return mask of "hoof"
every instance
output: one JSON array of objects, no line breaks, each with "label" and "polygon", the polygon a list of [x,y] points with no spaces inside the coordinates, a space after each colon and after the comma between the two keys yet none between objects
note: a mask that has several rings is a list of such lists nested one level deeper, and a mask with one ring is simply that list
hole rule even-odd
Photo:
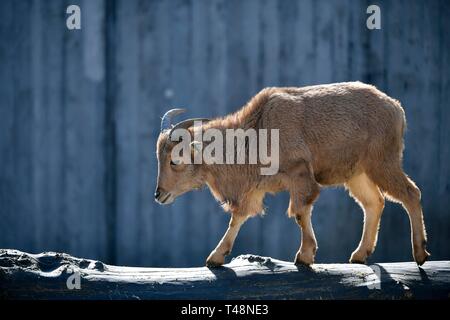
[{"label": "hoof", "polygon": [[369,252],[354,251],[351,256],[349,260],[350,263],[357,264],[366,264],[367,259],[369,255]]},{"label": "hoof", "polygon": [[212,253],[207,259],[206,262],[206,266],[209,267],[219,267],[223,265],[225,261],[225,256],[216,253]]},{"label": "hoof", "polygon": [[206,267],[211,268],[217,268],[222,266],[223,264],[223,263],[212,261],[206,261]]},{"label": "hoof", "polygon": [[364,264],[362,265],[366,264],[366,260],[359,259],[355,258],[350,258],[349,263],[356,264]]},{"label": "hoof", "polygon": [[427,260],[430,255],[425,249],[424,249],[419,252],[420,253],[415,253],[414,256],[414,258],[418,266],[420,266],[424,264]]},{"label": "hoof", "polygon": [[294,264],[298,266],[300,265],[307,266],[311,266],[313,263],[314,265],[314,255],[312,254],[301,253],[297,253],[295,259]]}]

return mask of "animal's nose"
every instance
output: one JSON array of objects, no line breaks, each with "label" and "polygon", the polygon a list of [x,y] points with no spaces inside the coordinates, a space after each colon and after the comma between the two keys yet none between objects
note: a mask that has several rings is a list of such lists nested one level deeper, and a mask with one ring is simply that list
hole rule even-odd
[{"label": "animal's nose", "polygon": [[159,188],[157,188],[154,194],[155,199],[159,199],[157,198],[159,197],[161,193]]}]

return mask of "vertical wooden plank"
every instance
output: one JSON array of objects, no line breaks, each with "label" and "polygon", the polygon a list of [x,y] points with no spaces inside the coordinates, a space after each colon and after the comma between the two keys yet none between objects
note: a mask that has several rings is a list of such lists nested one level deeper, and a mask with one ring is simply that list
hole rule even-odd
[{"label": "vertical wooden plank", "polygon": [[[351,13],[349,9],[349,5],[354,5],[354,3],[350,1],[339,1],[334,9],[334,17],[332,20],[332,27],[334,31],[333,36],[334,34],[333,46],[332,50],[333,54],[332,69],[333,67],[332,82],[342,82],[349,81],[348,73],[350,56],[349,48],[348,44],[351,40],[353,32],[349,32],[349,21],[351,18]],[[362,33],[367,32],[365,29],[365,9],[364,4],[360,6],[356,6],[360,9],[359,13],[362,17],[358,28],[361,28]]]},{"label": "vertical wooden plank", "polygon": [[[31,178],[32,166],[30,154],[31,150],[31,135],[32,121],[27,115],[31,113],[30,66],[30,55],[31,41],[29,32],[31,23],[30,4],[26,2],[2,2],[1,15],[2,21],[0,25],[2,65],[1,79],[2,87],[1,91],[2,103],[0,110],[2,133],[0,145],[2,164],[3,168],[0,177],[0,190],[1,196],[0,215],[4,221],[0,230],[3,235],[1,245],[8,246],[14,245],[26,249],[33,250],[35,237],[33,226],[33,220],[29,219],[32,199]],[[18,240],[16,231],[21,228],[25,234]],[[20,20],[13,19],[22,13]]]},{"label": "vertical wooden plank", "polygon": [[297,81],[300,73],[297,53],[298,54],[299,48],[297,39],[298,35],[297,25],[298,17],[300,13],[300,3],[295,0],[291,0],[287,1],[279,1],[277,10],[279,23],[279,37],[280,41],[279,54],[280,61],[284,62],[279,64],[280,72],[280,77],[278,86],[298,86]]},{"label": "vertical wooden plank", "polygon": [[44,72],[39,75],[42,85],[42,136],[42,140],[38,141],[41,156],[37,160],[36,170],[42,170],[43,182],[38,191],[43,202],[42,209],[38,214],[43,232],[42,246],[39,250],[47,250],[62,251],[67,250],[69,240],[66,236],[64,209],[64,153],[64,139],[63,112],[64,108],[63,87],[64,56],[63,51],[64,45],[65,19],[63,2],[42,2],[40,13],[43,21],[42,29],[47,31],[43,34],[42,66]]},{"label": "vertical wooden plank", "polygon": [[[81,94],[80,105],[74,105],[72,111],[78,113],[76,118],[80,123],[76,129],[77,141],[77,150],[84,150],[71,160],[79,162],[75,178],[79,188],[77,201],[85,201],[83,211],[73,212],[75,221],[81,220],[82,227],[80,231],[80,251],[85,254],[103,259],[107,259],[106,244],[106,213],[104,199],[104,176],[105,166],[103,145],[105,133],[105,98],[105,35],[104,31],[105,17],[105,0],[84,0],[81,4],[83,11],[82,21],[83,27],[80,42],[81,50],[75,58],[81,62],[80,70],[83,69],[81,80],[83,84],[82,91],[75,89],[75,93]],[[79,84],[73,83],[75,88],[78,88]]]},{"label": "vertical wooden plank", "polygon": [[116,57],[116,52],[117,42],[116,38],[117,28],[117,4],[114,0],[105,2],[105,19],[104,23],[105,41],[105,49],[104,53],[105,65],[105,90],[104,99],[105,103],[104,114],[103,159],[105,169],[103,175],[103,196],[105,208],[104,221],[105,219],[105,231],[106,243],[105,248],[107,257],[111,264],[117,264],[117,230],[118,226],[117,221],[117,144],[116,126],[117,128],[116,113],[117,102],[116,100],[118,83]]},{"label": "vertical wooden plank", "polygon": [[448,217],[448,209],[450,206],[450,182],[448,178],[450,175],[450,146],[447,139],[450,135],[450,109],[447,102],[450,101],[450,80],[444,70],[450,70],[450,43],[448,35],[448,30],[450,30],[450,21],[448,18],[450,15],[450,4],[446,1],[439,1],[438,35],[439,47],[439,71],[436,75],[438,80],[437,86],[439,86],[439,104],[440,112],[438,118],[439,123],[438,156],[439,160],[438,173],[438,193],[437,191],[438,203],[437,207],[433,211],[434,215],[428,214],[426,221],[430,222],[433,221],[434,225],[433,229],[434,233],[429,236],[432,240],[433,235],[439,235],[438,241],[433,241],[433,254],[437,257],[448,257],[448,249],[445,244],[450,244],[450,220]]},{"label": "vertical wooden plank", "polygon": [[288,47],[287,50],[291,50],[295,52],[295,54],[292,58],[292,62],[299,66],[296,69],[297,82],[291,84],[295,86],[302,86],[311,85],[316,83],[316,70],[317,60],[315,55],[315,51],[317,48],[317,26],[314,20],[316,11],[317,2],[312,0],[306,0],[298,2],[297,14],[292,18],[296,20],[293,27],[294,34],[293,37],[293,41],[295,45],[295,51]]},{"label": "vertical wooden plank", "polygon": [[41,79],[44,69],[42,63],[43,55],[43,37],[42,30],[43,24],[41,10],[41,1],[35,0],[31,2],[31,12],[32,16],[31,25],[31,50],[32,110],[31,116],[33,125],[32,126],[31,158],[33,162],[32,175],[32,190],[33,200],[32,198],[33,211],[30,213],[33,219],[34,225],[34,231],[35,237],[33,250],[40,251],[43,245],[43,240],[45,233],[45,229],[42,224],[42,218],[43,198],[40,191],[45,180],[43,173],[41,159],[41,143],[44,134],[43,129],[43,106],[42,102],[43,96],[43,85]]},{"label": "vertical wooden plank", "polygon": [[15,218],[15,205],[13,195],[12,175],[14,162],[13,141],[14,113],[15,109],[13,108],[14,100],[14,84],[11,80],[14,60],[14,55],[13,48],[8,43],[16,38],[13,32],[14,28],[13,1],[5,1],[0,4],[0,56],[3,63],[0,73],[0,80],[3,85],[0,86],[0,95],[2,102],[0,105],[0,158],[3,168],[0,172],[0,196],[1,206],[0,213],[4,223],[0,224],[1,245],[6,247],[14,244],[15,240],[12,232],[16,223]]},{"label": "vertical wooden plank", "polygon": [[226,97],[227,105],[227,111],[236,110],[242,106],[249,99],[250,87],[250,83],[247,76],[250,72],[249,58],[245,54],[244,49],[246,46],[245,40],[251,40],[243,37],[243,32],[245,32],[245,27],[244,22],[248,13],[245,10],[245,2],[233,0],[225,2],[226,12],[226,22],[227,52],[227,61],[228,59],[227,70]]},{"label": "vertical wooden plank", "polygon": [[317,82],[321,84],[332,82],[333,65],[334,59],[332,48],[333,50],[334,32],[333,23],[334,13],[337,5],[334,3],[330,3],[326,1],[316,1],[313,7],[312,15],[316,18],[313,21],[316,32],[314,41],[316,45],[314,59],[317,59],[316,67],[317,77]]},{"label": "vertical wooden plank", "polygon": [[[81,45],[82,33],[77,30],[69,30],[62,25],[57,27],[63,30],[63,43],[61,49],[62,64],[60,68],[62,73],[61,104],[61,119],[62,141],[59,150],[62,156],[60,163],[62,178],[60,182],[62,186],[62,205],[61,212],[64,212],[64,217],[60,223],[60,229],[66,236],[66,251],[71,254],[88,254],[80,249],[82,238],[82,231],[85,227],[83,217],[86,213],[87,196],[83,195],[83,182],[91,179],[93,175],[84,176],[82,180],[77,177],[83,175],[82,171],[86,160],[90,157],[89,142],[82,136],[88,131],[85,118],[88,118],[82,98],[85,90],[82,68],[82,49]],[[58,9],[60,14],[65,12],[65,7],[62,2]],[[79,1],[76,5],[80,5]]]},{"label": "vertical wooden plank", "polygon": [[117,11],[116,56],[117,79],[118,83],[115,110],[117,154],[117,192],[116,196],[117,206],[117,262],[124,264],[129,264],[139,260],[138,252],[134,249],[138,242],[137,230],[140,223],[139,218],[138,198],[139,176],[139,159],[138,128],[139,104],[138,85],[139,81],[138,50],[139,46],[138,31],[138,20],[135,18],[138,10],[136,1],[117,1]]}]

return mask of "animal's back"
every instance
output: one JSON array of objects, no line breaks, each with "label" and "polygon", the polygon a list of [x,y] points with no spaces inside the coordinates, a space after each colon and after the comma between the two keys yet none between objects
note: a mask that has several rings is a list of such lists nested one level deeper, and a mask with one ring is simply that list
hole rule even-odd
[{"label": "animal's back", "polygon": [[373,86],[357,82],[348,82],[297,88],[273,88],[270,94],[270,98],[265,108],[267,111],[265,117],[272,128],[280,127],[280,147],[283,152],[292,152],[292,136],[302,140],[307,146],[312,156],[312,162],[318,181],[323,184],[339,184],[344,182],[371,162],[386,160],[378,157],[400,159],[403,146],[403,134],[405,123],[404,112],[399,102],[391,98]]}]

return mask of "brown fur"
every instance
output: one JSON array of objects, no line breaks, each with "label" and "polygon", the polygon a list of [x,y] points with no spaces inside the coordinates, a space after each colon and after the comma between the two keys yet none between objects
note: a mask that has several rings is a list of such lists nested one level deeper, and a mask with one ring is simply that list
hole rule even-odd
[{"label": "brown fur", "polygon": [[246,219],[263,211],[263,200],[265,193],[274,193],[285,190],[289,191],[291,197],[288,213],[290,217],[294,217],[302,230],[302,244],[296,257],[296,263],[312,264],[317,246],[311,223],[312,205],[317,198],[322,186],[344,185],[361,206],[365,214],[364,232],[360,244],[351,257],[351,262],[364,262],[374,249],[385,196],[404,205],[411,219],[413,250],[415,261],[421,265],[429,255],[425,249],[426,237],[420,201],[420,191],[402,170],[403,135],[406,123],[404,111],[399,102],[382,93],[373,86],[357,82],[350,82],[294,88],[266,88],[253,97],[242,109],[230,115],[215,119],[203,125],[203,129],[214,128],[222,130],[230,128],[280,129],[280,160],[279,173],[273,176],[259,175],[259,165],[170,165],[170,151],[174,144],[167,141],[167,132],[162,132],[158,140],[157,151],[159,162],[158,188],[172,194],[172,198],[206,184],[216,199],[224,204],[224,208],[232,213],[232,220],[225,236],[207,260],[207,265],[219,265],[223,263],[225,254],[230,252],[238,229]]}]

